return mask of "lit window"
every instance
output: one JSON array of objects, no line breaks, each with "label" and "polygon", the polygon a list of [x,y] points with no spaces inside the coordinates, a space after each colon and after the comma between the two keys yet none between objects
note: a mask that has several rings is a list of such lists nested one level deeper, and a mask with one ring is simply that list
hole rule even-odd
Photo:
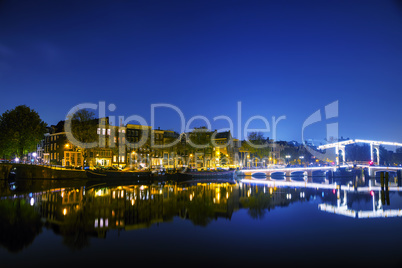
[{"label": "lit window", "polygon": [[97,134],[99,135],[101,133],[100,128],[97,128]]},{"label": "lit window", "polygon": [[106,135],[106,129],[103,128],[102,131],[102,135]]},{"label": "lit window", "polygon": [[111,135],[111,129],[107,129],[107,135]]}]

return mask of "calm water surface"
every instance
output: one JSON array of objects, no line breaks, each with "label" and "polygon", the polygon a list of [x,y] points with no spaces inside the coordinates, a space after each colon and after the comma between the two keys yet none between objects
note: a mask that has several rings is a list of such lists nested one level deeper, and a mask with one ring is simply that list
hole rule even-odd
[{"label": "calm water surface", "polygon": [[398,186],[390,184],[388,190],[367,182],[345,180],[336,183],[293,181],[247,179],[233,182],[213,182],[207,181],[187,183],[161,182],[133,183],[107,183],[72,180],[66,181],[38,180],[0,181],[0,253],[1,267],[45,266],[66,267],[89,264],[94,267],[117,265],[170,265],[192,267],[206,266],[215,267],[219,265],[236,267],[258,265],[298,265],[307,264],[325,266],[334,264],[361,267],[400,267],[402,263],[401,243],[402,239],[401,222],[402,196]]}]

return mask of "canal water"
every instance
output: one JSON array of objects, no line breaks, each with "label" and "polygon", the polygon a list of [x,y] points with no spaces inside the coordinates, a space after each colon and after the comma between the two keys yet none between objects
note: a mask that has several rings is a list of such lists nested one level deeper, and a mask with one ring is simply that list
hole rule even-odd
[{"label": "canal water", "polygon": [[17,267],[40,266],[69,267],[80,265],[95,267],[116,266],[130,266],[219,267],[251,267],[255,265],[343,265],[361,267],[402,267],[401,243],[402,239],[402,196],[398,186],[390,184],[382,188],[378,182],[348,179],[337,181],[272,180],[264,179],[244,178],[236,181],[197,181],[182,183],[168,181],[133,183],[102,182],[75,180],[38,180],[0,181],[0,257],[1,267]]}]

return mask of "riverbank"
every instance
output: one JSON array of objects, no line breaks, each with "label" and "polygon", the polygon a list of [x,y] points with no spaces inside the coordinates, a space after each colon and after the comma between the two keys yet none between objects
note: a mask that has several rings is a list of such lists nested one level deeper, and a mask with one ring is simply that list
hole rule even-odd
[{"label": "riverbank", "polygon": [[2,163],[0,166],[0,179],[7,179],[11,178],[16,179],[73,179],[85,179],[87,178],[85,170],[80,170],[64,169],[47,166],[33,165],[24,164]]}]

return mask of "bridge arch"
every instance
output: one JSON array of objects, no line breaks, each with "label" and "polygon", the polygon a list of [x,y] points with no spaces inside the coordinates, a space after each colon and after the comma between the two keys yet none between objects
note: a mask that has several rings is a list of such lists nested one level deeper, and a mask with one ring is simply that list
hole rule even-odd
[{"label": "bridge arch", "polygon": [[285,180],[286,174],[286,172],[282,171],[274,171],[276,172],[271,172],[270,177],[271,180]]},{"label": "bridge arch", "polygon": [[306,181],[308,176],[308,172],[306,171],[294,171],[290,173],[290,178],[291,176],[290,180],[293,181]]},{"label": "bridge arch", "polygon": [[256,179],[265,179],[267,178],[267,174],[263,172],[256,172],[250,175],[252,176],[252,177]]}]

